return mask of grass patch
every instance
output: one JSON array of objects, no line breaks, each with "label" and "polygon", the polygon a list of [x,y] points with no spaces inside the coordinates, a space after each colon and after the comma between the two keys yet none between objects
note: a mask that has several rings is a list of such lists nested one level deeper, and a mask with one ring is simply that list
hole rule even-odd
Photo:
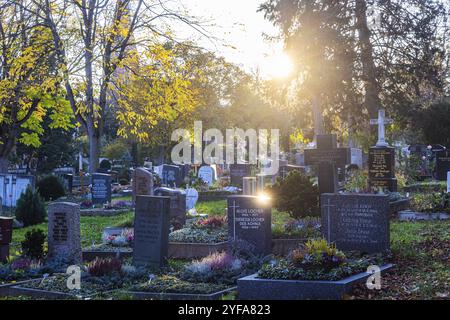
[{"label": "grass patch", "polygon": [[[81,227],[81,233],[82,247],[86,247],[91,246],[94,242],[98,244],[101,243],[101,237],[104,228],[116,225],[132,219],[134,215],[133,212],[128,212],[120,215],[108,217],[80,217]],[[28,227],[20,229],[14,229],[11,247],[11,255],[15,256],[20,253],[21,243],[25,237],[25,233],[33,229],[41,229],[47,236],[47,223],[43,223],[38,225]]]}]

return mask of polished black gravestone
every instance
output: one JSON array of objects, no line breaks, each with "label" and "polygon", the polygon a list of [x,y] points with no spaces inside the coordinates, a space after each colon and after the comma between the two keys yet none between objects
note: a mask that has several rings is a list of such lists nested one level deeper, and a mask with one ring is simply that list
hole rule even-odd
[{"label": "polished black gravestone", "polygon": [[92,198],[92,204],[102,204],[106,203],[111,202],[111,175],[107,174],[97,173],[92,174],[92,186],[91,190]]},{"label": "polished black gravestone", "polygon": [[251,170],[250,171],[251,168],[249,164],[234,164],[230,165],[230,181],[232,185],[237,186],[242,186],[244,177],[250,176]]},{"label": "polished black gravestone", "polygon": [[322,233],[329,243],[335,243],[338,249],[346,251],[358,251],[370,253],[376,253],[383,252],[390,249],[389,216],[389,197],[385,195],[359,194],[322,194],[321,200]]},{"label": "polished black gravestone", "polygon": [[136,202],[134,226],[133,264],[144,266],[161,267],[165,265],[167,261],[168,251],[169,226],[170,197],[144,196],[136,196]]},{"label": "polished black gravestone", "polygon": [[318,178],[319,192],[320,194],[327,193],[336,193],[338,190],[338,181],[337,170],[339,167],[343,173],[346,165],[351,163],[351,148],[337,148],[337,139],[335,134],[328,134],[326,135],[319,135],[316,137],[317,145],[317,149],[309,149],[305,150],[305,165],[314,165],[318,167]]},{"label": "polished black gravestone", "polygon": [[172,165],[164,164],[162,168],[162,175],[161,180],[163,185],[169,187],[177,187],[181,185],[182,183],[181,171],[180,167],[176,165]]},{"label": "polished black gravestone", "polygon": [[448,150],[443,150],[445,151],[440,151],[436,153],[436,179],[442,181],[446,181],[447,179],[447,174],[450,170],[450,151]]},{"label": "polished black gravestone", "polygon": [[271,229],[271,210],[270,199],[253,196],[230,196],[227,200],[228,204],[227,208],[229,232],[229,237],[232,242],[244,241],[254,247],[253,253],[260,255],[268,255],[271,251],[272,232]]},{"label": "polished black gravestone", "polygon": [[373,147],[369,149],[369,187],[372,189],[377,189],[388,190],[392,192],[397,191],[397,181],[395,177],[395,149],[391,147]]}]

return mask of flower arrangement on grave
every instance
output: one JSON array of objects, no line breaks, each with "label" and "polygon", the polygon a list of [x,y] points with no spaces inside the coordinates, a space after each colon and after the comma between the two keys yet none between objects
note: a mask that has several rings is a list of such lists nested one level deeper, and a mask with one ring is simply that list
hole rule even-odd
[{"label": "flower arrangement on grave", "polygon": [[170,233],[169,238],[170,242],[193,243],[217,243],[224,242],[228,240],[228,233],[226,219],[221,217],[208,217],[210,218],[202,219],[198,220],[184,228],[175,231]]},{"label": "flower arrangement on grave", "polygon": [[102,240],[104,244],[110,245],[118,247],[125,247],[132,246],[134,239],[134,229],[124,228],[120,234],[111,234],[107,235],[107,234],[104,235]]},{"label": "flower arrangement on grave", "polygon": [[361,272],[365,272],[370,265],[383,265],[386,258],[379,254],[375,255],[360,255],[357,253],[351,253],[345,254],[333,245],[328,244],[324,238],[319,240],[310,240],[305,244],[294,250],[285,258],[276,259],[264,264],[258,273],[258,278],[285,280],[321,280],[336,281]]},{"label": "flower arrangement on grave", "polygon": [[221,228],[225,226],[227,222],[225,217],[220,217],[212,216],[214,217],[209,217],[205,219],[201,219],[196,221],[192,226],[192,228],[203,229],[212,229]]},{"label": "flower arrangement on grave", "polygon": [[104,207],[105,210],[115,210],[128,209],[132,207],[132,202],[130,201],[125,201],[121,200],[123,201],[117,201],[105,204]]},{"label": "flower arrangement on grave", "polygon": [[227,252],[216,252],[200,260],[194,261],[186,266],[180,276],[182,280],[193,282],[217,283],[224,284],[233,284],[238,277],[240,277],[245,269],[246,261],[235,256]]},{"label": "flower arrangement on grave", "polygon": [[80,208],[83,209],[89,209],[93,208],[93,202],[89,200],[85,200],[80,203]]},{"label": "flower arrangement on grave", "polygon": [[273,238],[278,239],[286,238],[290,239],[294,239],[319,238],[321,235],[320,227],[321,229],[321,223],[320,218],[314,217],[307,217],[302,219],[296,220],[292,219],[283,225],[272,225],[272,234]]}]

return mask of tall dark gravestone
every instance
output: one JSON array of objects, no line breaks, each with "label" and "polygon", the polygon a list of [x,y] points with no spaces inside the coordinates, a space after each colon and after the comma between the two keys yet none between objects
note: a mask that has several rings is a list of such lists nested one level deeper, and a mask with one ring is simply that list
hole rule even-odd
[{"label": "tall dark gravestone", "polygon": [[379,189],[388,190],[392,192],[397,191],[397,181],[395,177],[395,149],[391,147],[373,147],[369,149],[369,185],[371,189]]},{"label": "tall dark gravestone", "polygon": [[229,196],[227,202],[227,208],[229,232],[229,239],[234,242],[242,240],[254,246],[254,253],[262,255],[268,255],[271,251],[272,232],[271,229],[271,208],[270,199],[253,196]]},{"label": "tall dark gravestone", "polygon": [[337,148],[337,137],[333,134],[329,134],[325,135],[319,135],[316,137],[317,145],[317,149],[305,149],[305,165],[314,165],[318,167],[318,181],[320,194],[325,193],[336,193],[338,190],[338,182],[337,169],[340,168],[344,170],[346,165],[351,163],[351,152],[350,148]]},{"label": "tall dark gravestone", "polygon": [[92,204],[102,204],[106,203],[111,202],[111,177],[109,174],[95,173],[92,176],[92,187],[91,191],[92,197]]},{"label": "tall dark gravestone", "polygon": [[78,204],[66,202],[56,202],[49,205],[48,210],[48,250],[50,258],[63,258],[72,263],[75,264],[81,263],[82,259],[80,222],[80,207]]},{"label": "tall dark gravestone", "polygon": [[0,263],[6,263],[9,257],[9,252],[10,244],[12,240],[13,224],[13,218],[7,217],[0,217]]},{"label": "tall dark gravestone", "polygon": [[137,265],[159,267],[165,266],[167,260],[168,252],[169,230],[170,225],[169,221],[170,197],[144,196],[136,196],[136,202],[134,228],[133,264]]},{"label": "tall dark gravestone", "polygon": [[230,167],[230,180],[232,185],[236,186],[240,186],[242,187],[244,177],[250,176],[251,170],[251,168],[249,164],[231,164]]},{"label": "tall dark gravestone", "polygon": [[329,243],[335,243],[338,249],[346,251],[352,251],[352,250],[370,253],[383,252],[390,249],[389,216],[390,212],[389,207],[389,197],[385,195],[359,194],[323,194],[321,197],[321,207],[322,233]]},{"label": "tall dark gravestone", "polygon": [[172,187],[176,187],[180,186],[182,182],[181,175],[181,170],[179,166],[174,165],[170,165],[164,164],[162,168],[162,175],[161,179],[164,186]]},{"label": "tall dark gravestone", "polygon": [[446,181],[447,179],[447,174],[450,170],[450,151],[448,150],[443,150],[445,151],[440,151],[436,153],[436,179],[442,181]]},{"label": "tall dark gravestone", "polygon": [[372,125],[378,125],[378,140],[375,147],[371,147],[369,150],[369,189],[375,189],[388,190],[392,192],[397,191],[397,181],[395,177],[395,149],[389,146],[385,139],[385,125],[392,123],[392,119],[385,119],[385,110],[379,110],[378,119],[372,119],[370,123]]},{"label": "tall dark gravestone", "polygon": [[174,229],[179,229],[183,227],[186,221],[186,193],[182,190],[178,189],[162,188],[157,188],[153,191],[155,196],[162,196],[170,198],[170,223],[176,228]]}]

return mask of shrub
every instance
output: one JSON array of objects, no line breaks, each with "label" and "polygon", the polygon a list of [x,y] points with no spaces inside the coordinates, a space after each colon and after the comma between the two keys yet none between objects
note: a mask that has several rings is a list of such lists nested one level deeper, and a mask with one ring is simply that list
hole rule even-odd
[{"label": "shrub", "polygon": [[39,259],[43,258],[44,254],[44,245],[46,236],[42,230],[36,229],[32,229],[34,230],[28,231],[25,235],[25,239],[21,243],[22,251],[24,255],[30,258],[35,259]]},{"label": "shrub", "polygon": [[104,159],[100,162],[99,167],[100,169],[107,170],[111,170],[111,162],[109,160],[105,159]]},{"label": "shrub", "polygon": [[368,174],[363,170],[352,170],[349,174],[347,180],[345,184],[345,190],[349,192],[361,193],[365,193],[369,192],[368,183]]},{"label": "shrub", "polygon": [[35,225],[41,223],[45,221],[46,211],[44,203],[38,192],[32,190],[30,185],[25,192],[21,196],[18,200],[17,205],[15,212],[17,220],[23,223],[25,227]]},{"label": "shrub", "polygon": [[56,176],[50,175],[41,179],[37,184],[37,188],[40,195],[45,201],[55,200],[65,195],[65,191],[63,186],[59,179]]},{"label": "shrub", "polygon": [[309,177],[298,171],[291,171],[284,180],[278,178],[276,182],[272,187],[268,187],[268,192],[275,201],[274,205],[277,210],[288,212],[290,216],[296,219],[308,216],[313,216],[318,214],[319,194],[317,186],[313,185]]},{"label": "shrub", "polygon": [[114,273],[120,273],[122,269],[122,264],[121,260],[116,258],[108,259],[101,259],[97,257],[94,261],[90,262],[87,266],[87,268],[89,275],[97,277],[100,277]]}]

